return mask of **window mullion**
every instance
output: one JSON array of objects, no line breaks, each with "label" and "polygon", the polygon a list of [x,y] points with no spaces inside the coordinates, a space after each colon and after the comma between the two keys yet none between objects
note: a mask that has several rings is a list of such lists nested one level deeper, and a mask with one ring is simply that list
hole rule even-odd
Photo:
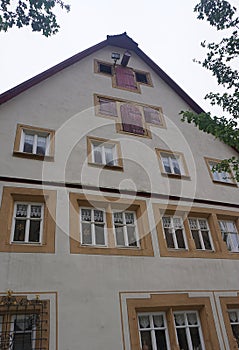
[{"label": "window mullion", "polygon": [[26,225],[25,230],[25,237],[24,241],[27,242],[29,242],[30,225],[30,219],[31,205],[28,204],[27,211]]},{"label": "window mullion", "polygon": [[94,215],[94,211],[92,208],[91,213],[91,231],[92,241],[92,245],[95,245],[96,240],[95,233],[95,228]]},{"label": "window mullion", "polygon": [[37,146],[37,141],[38,135],[36,134],[34,135],[33,148],[33,154],[36,154]]},{"label": "window mullion", "polygon": [[102,159],[102,163],[105,164],[106,164],[105,148],[105,147],[103,144],[101,147],[100,145]]}]

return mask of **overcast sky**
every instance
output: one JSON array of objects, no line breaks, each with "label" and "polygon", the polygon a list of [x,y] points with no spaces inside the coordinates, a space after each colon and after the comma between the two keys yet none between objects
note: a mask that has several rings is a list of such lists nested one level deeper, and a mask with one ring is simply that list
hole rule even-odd
[{"label": "overcast sky", "polygon": [[[31,32],[30,28],[26,29],[13,29],[6,33],[0,33],[1,44],[0,73],[1,78],[0,93],[5,91],[81,51],[105,39],[107,34],[111,35],[118,34],[126,31],[131,38],[138,43],[140,48],[153,60],[197,102],[202,107],[208,110],[210,108],[208,103],[204,101],[204,97],[207,92],[217,89],[216,83],[209,73],[199,65],[193,62],[193,58],[202,59],[205,51],[200,47],[200,42],[204,40],[213,41],[220,37],[218,32],[205,22],[197,20],[193,9],[198,0],[146,0],[122,0],[118,1],[106,0],[90,0],[86,1],[74,0],[64,0],[72,6],[69,13],[58,10],[58,21],[61,27],[59,33],[47,39],[41,34]],[[230,0],[235,5],[239,0]]]}]

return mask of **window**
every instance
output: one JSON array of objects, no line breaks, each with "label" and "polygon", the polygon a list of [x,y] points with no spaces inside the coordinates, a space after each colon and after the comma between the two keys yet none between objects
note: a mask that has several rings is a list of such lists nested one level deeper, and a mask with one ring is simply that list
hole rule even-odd
[{"label": "window", "polygon": [[16,135],[14,147],[14,155],[21,156],[25,156],[31,158],[40,159],[40,160],[53,158],[54,154],[54,131],[49,129],[37,128],[29,126],[23,125],[18,125]]},{"label": "window", "polygon": [[199,218],[190,218],[188,219],[191,233],[195,243],[196,249],[203,250],[212,250],[213,248],[212,241],[208,224],[207,220],[203,218],[197,219]]},{"label": "window", "polygon": [[234,309],[236,310],[228,310],[228,314],[232,331],[233,335],[239,349],[239,309]]},{"label": "window", "polygon": [[12,233],[12,242],[17,243],[41,243],[43,225],[43,221],[44,205],[40,203],[27,203],[17,202],[14,206],[14,211]]},{"label": "window", "polygon": [[112,197],[87,195],[86,198],[83,194],[70,193],[70,253],[121,255],[152,256],[153,252],[148,220],[147,213],[147,208],[145,202],[140,200],[131,200]]},{"label": "window", "polygon": [[173,349],[188,350],[220,349],[210,301],[210,297],[199,297],[190,292],[190,297],[187,293],[149,294],[145,297],[145,290],[143,296],[134,298],[131,296],[126,299],[128,315],[128,320],[131,344],[131,350],[169,350]]},{"label": "window", "polygon": [[94,69],[95,73],[98,73],[106,75],[111,76],[112,80],[112,86],[118,88],[123,89],[134,92],[140,92],[140,84],[149,86],[153,86],[150,74],[149,72],[139,71],[132,68],[119,65],[113,65],[110,63],[95,60],[94,65]]},{"label": "window", "polygon": [[239,252],[239,241],[238,232],[234,221],[219,220],[219,223],[222,235],[223,241],[226,242],[227,247],[230,252]]},{"label": "window", "polygon": [[123,168],[122,156],[121,154],[120,143],[116,141],[107,140],[98,138],[91,137],[87,137],[88,157],[89,164],[98,166],[102,166],[105,168],[109,168],[113,170],[122,170]]},{"label": "window", "polygon": [[161,350],[165,350],[170,349],[169,342],[167,326],[166,320],[165,313],[139,313],[138,316],[138,324],[140,336],[140,340],[141,348],[143,350],[149,349],[156,350],[160,349]]},{"label": "window", "polygon": [[168,248],[177,249],[187,249],[186,241],[185,236],[183,223],[182,218],[178,217],[176,217],[164,216],[162,219],[165,236]]},{"label": "window", "polygon": [[113,119],[116,123],[116,128],[118,132],[129,133],[133,135],[148,137],[151,137],[149,126],[164,128],[166,127],[163,115],[162,108],[160,107],[144,105],[142,104],[124,100],[116,100],[110,97],[105,96],[101,96],[94,94],[95,106],[95,113],[99,116]]},{"label": "window", "polygon": [[29,300],[25,297],[15,297],[11,296],[2,297],[0,307],[0,348],[8,350],[12,349],[15,350],[49,350],[49,301],[45,300],[44,301],[37,299]]},{"label": "window", "polygon": [[91,245],[106,245],[105,232],[105,215],[104,211],[95,209],[87,208],[81,208],[80,210],[81,226],[81,240],[82,244]]},{"label": "window", "polygon": [[159,162],[161,173],[164,175],[181,178],[188,178],[189,176],[185,160],[183,154],[179,152],[173,152],[156,149],[159,158]]},{"label": "window", "polygon": [[116,244],[117,246],[130,247],[135,247],[139,246],[139,242],[136,224],[136,217],[134,212],[114,212],[113,215],[114,225]]},{"label": "window", "polygon": [[221,161],[215,159],[205,158],[208,169],[211,177],[214,182],[219,183],[231,185],[237,185],[234,179],[233,180],[233,175],[231,171],[230,173],[223,171],[222,172],[214,171],[212,170],[214,166],[215,166]]},{"label": "window", "polygon": [[44,253],[55,253],[55,235],[56,195],[56,191],[48,190],[42,190],[34,188],[8,187],[3,188],[2,202],[0,214],[0,229],[1,235],[0,248],[0,252],[12,252],[35,253],[39,252]]}]

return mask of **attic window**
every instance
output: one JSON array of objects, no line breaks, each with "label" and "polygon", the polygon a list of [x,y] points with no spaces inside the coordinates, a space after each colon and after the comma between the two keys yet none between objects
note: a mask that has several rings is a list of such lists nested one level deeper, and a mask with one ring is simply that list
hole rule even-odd
[{"label": "attic window", "polygon": [[107,75],[112,75],[112,67],[113,66],[102,63],[98,63],[98,70],[100,73],[109,74]]},{"label": "attic window", "polygon": [[136,81],[140,83],[147,84],[149,84],[147,77],[147,73],[135,72]]}]

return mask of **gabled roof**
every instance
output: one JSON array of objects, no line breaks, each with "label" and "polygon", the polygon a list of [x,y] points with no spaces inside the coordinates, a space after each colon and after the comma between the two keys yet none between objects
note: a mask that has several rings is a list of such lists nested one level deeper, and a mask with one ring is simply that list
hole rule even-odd
[{"label": "gabled roof", "polygon": [[77,54],[67,59],[43,72],[10,89],[0,95],[0,104],[8,101],[21,93],[34,86],[57,73],[66,68],[74,64],[84,58],[90,55],[107,46],[114,46],[124,48],[129,50],[137,54],[151,69],[173,89],[197,114],[203,112],[202,108],[183,90],[154,62],[139,48],[137,43],[134,41],[125,33],[118,35],[107,35],[107,39]]}]

